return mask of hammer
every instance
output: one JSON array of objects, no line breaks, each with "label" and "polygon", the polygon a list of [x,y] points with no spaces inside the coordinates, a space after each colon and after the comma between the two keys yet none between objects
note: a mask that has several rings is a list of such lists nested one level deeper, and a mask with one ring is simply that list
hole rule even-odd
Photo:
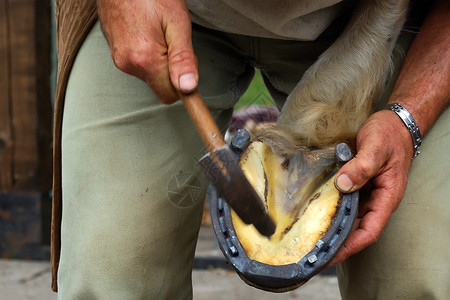
[{"label": "hammer", "polygon": [[199,163],[204,169],[218,193],[230,206],[242,220],[245,224],[253,224],[256,229],[263,235],[269,237],[275,232],[276,225],[269,215],[262,201],[249,182],[239,166],[236,155],[231,150],[225,142],[209,110],[197,90],[189,94],[179,94],[208,151],[208,153],[200,159]]}]

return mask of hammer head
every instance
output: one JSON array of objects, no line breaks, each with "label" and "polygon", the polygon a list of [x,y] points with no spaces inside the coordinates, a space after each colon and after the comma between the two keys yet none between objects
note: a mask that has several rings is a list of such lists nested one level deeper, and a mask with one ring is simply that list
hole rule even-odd
[{"label": "hammer head", "polygon": [[275,232],[276,225],[268,214],[263,202],[253,188],[239,166],[236,154],[226,145],[202,157],[199,163],[203,167],[220,196],[227,201],[230,206],[246,224],[253,224],[258,231],[263,235],[269,237]]}]

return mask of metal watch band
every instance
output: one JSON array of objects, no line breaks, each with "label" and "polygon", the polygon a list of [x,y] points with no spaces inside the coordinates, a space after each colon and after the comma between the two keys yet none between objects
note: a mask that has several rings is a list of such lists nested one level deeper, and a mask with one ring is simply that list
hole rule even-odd
[{"label": "metal watch band", "polygon": [[394,111],[400,118],[409,130],[412,137],[413,143],[414,152],[413,159],[420,154],[420,147],[422,142],[421,135],[419,128],[415,120],[405,107],[398,103],[392,103],[387,105],[387,109]]}]

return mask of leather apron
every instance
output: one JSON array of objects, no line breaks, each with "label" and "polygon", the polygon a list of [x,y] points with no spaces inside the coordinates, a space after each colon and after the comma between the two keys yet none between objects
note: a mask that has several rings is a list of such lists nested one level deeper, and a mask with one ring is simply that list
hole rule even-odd
[{"label": "leather apron", "polygon": [[62,205],[61,170],[61,143],[62,121],[66,88],[71,69],[77,53],[85,38],[91,28],[97,19],[96,0],[82,0],[72,1],[56,0],[55,4],[56,26],[57,51],[58,59],[57,82],[54,113],[53,144],[53,191],[52,210],[51,233],[51,258],[52,280],[52,290],[57,292],[57,276],[60,256],[61,236]]}]

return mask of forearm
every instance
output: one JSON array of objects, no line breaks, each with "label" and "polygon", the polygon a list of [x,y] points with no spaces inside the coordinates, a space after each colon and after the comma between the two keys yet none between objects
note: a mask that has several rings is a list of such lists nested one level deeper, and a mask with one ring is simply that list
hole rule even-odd
[{"label": "forearm", "polygon": [[450,2],[443,0],[438,2],[429,14],[424,22],[420,31],[410,48],[393,92],[388,103],[399,103],[406,107],[414,117],[423,136],[429,130],[440,114],[450,104]]}]

